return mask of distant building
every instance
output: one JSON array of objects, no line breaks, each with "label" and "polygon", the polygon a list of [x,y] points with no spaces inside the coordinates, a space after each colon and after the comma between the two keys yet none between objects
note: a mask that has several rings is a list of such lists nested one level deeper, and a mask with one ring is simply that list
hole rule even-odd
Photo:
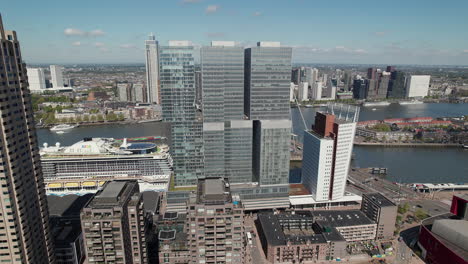
[{"label": "distant building", "polygon": [[395,70],[391,72],[391,76],[389,84],[388,93],[388,97],[391,98],[405,98],[406,96],[406,76],[404,72]]},{"label": "distant building", "polygon": [[135,100],[132,101],[139,102],[146,102],[146,94],[145,87],[143,83],[135,83],[132,88],[134,97],[135,98],[131,98]]},{"label": "distant building", "polygon": [[110,99],[110,94],[109,96],[107,92],[99,91],[92,91],[88,93],[87,101],[96,101],[100,100],[102,101],[106,101]]},{"label": "distant building", "polygon": [[366,80],[362,78],[359,76],[357,76],[353,83],[353,97],[356,99],[366,99],[367,95],[367,85]]},{"label": "distant building", "polygon": [[50,70],[53,88],[57,88],[64,87],[63,74],[63,70],[61,66],[55,65],[50,65]]},{"label": "distant building", "polygon": [[132,101],[131,100],[131,87],[132,85],[128,83],[118,83],[117,85],[117,89],[119,101],[124,102]]},{"label": "distant building", "polygon": [[312,130],[305,131],[304,142],[302,177],[303,184],[312,193],[312,198],[316,201],[331,201],[342,198],[345,192],[345,187],[349,169],[356,126],[359,114],[359,107],[337,104],[329,104],[326,111],[317,113],[315,119],[315,123]]},{"label": "distant building", "polygon": [[317,81],[313,83],[311,89],[311,99],[314,100],[321,100],[322,98],[322,89],[323,89],[322,85],[323,83],[319,81]]},{"label": "distant building", "polygon": [[153,34],[150,34],[148,38],[145,42],[146,50],[145,48],[146,66],[146,87],[147,87],[145,100],[140,101],[144,102],[160,104],[160,91],[159,68],[159,46],[158,42]]},{"label": "distant building", "polygon": [[42,68],[27,68],[27,72],[29,88],[32,93],[40,93],[46,90],[46,85],[44,72]]},{"label": "distant building", "polygon": [[303,82],[298,85],[298,100],[299,102],[306,101],[310,98],[308,98],[309,90],[309,83],[305,82]]},{"label": "distant building", "polygon": [[423,97],[428,96],[430,79],[430,75],[410,75],[407,81],[406,88],[406,97],[410,98],[419,97]]},{"label": "distant building", "polygon": [[290,89],[290,102],[295,102],[296,94],[297,85],[294,84],[294,82],[291,82]]},{"label": "distant building", "polygon": [[396,204],[391,201],[380,193],[364,193],[362,197],[361,210],[366,216],[372,220],[377,223],[377,227],[376,240],[389,240],[393,239],[394,235],[397,212],[397,208]]},{"label": "distant building", "polygon": [[84,237],[87,259],[87,263],[109,263],[109,262],[125,264],[144,264],[148,263],[147,255],[146,236],[146,227],[144,215],[142,196],[139,192],[138,181],[113,181],[106,184],[86,205],[82,210],[80,218]]}]

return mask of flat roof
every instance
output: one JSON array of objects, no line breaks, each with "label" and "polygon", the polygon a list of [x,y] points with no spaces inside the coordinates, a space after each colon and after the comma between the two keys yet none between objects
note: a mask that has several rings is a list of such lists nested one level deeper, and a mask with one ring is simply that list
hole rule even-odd
[{"label": "flat roof", "polygon": [[122,192],[126,184],[126,182],[120,181],[111,181],[113,182],[109,182],[102,191],[102,192],[97,195],[96,196],[96,197],[101,198],[118,198]]},{"label": "flat roof", "polygon": [[341,227],[354,226],[375,224],[375,222],[368,218],[364,213],[359,210],[341,210],[339,211],[313,211],[312,213],[317,222],[323,226],[336,227]]},{"label": "flat roof", "polygon": [[133,195],[135,186],[138,186],[138,182],[135,180],[114,180],[105,184],[102,190],[98,191],[96,194],[89,202],[86,206],[86,208],[105,208],[119,206],[131,196]]},{"label": "flat roof", "polygon": [[383,207],[396,206],[396,204],[391,201],[380,193],[364,193],[363,196],[365,196],[369,198],[372,201],[376,203],[380,206]]}]

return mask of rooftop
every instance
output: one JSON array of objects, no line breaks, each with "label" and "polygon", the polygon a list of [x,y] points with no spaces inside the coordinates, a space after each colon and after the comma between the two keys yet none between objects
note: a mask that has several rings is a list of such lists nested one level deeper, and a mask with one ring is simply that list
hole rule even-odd
[{"label": "rooftop", "polygon": [[395,204],[387,198],[381,194],[379,193],[364,193],[363,196],[366,197],[367,197],[372,201],[380,205],[381,207],[396,206],[396,204]]},{"label": "rooftop", "polygon": [[341,227],[354,226],[375,224],[375,222],[369,219],[364,213],[359,210],[348,210],[344,211],[313,211],[312,213],[315,219],[319,224],[323,226],[334,227]]},{"label": "rooftop", "polygon": [[109,208],[118,207],[122,206],[124,202],[130,198],[134,193],[135,188],[138,188],[138,183],[136,180],[132,180],[120,181],[114,180],[105,184],[102,190],[98,191],[96,194],[89,202],[86,206],[88,208]]},{"label": "rooftop", "polygon": [[207,178],[198,181],[197,192],[197,203],[212,204],[223,204],[227,202],[231,202],[232,200],[229,183],[225,179],[221,178]]}]

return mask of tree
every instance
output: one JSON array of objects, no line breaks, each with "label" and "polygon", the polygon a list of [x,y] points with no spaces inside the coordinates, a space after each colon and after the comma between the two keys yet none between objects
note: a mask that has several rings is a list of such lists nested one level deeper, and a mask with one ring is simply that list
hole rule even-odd
[{"label": "tree", "polygon": [[422,220],[428,217],[428,215],[423,209],[419,208],[415,211],[415,216],[418,220]]},{"label": "tree", "polygon": [[92,121],[90,122],[95,122],[97,119],[98,118],[94,115],[92,115],[90,120]]},{"label": "tree", "polygon": [[121,113],[119,114],[118,115],[118,120],[120,121],[124,121],[125,119],[124,115]]},{"label": "tree", "polygon": [[82,116],[80,115],[79,114],[76,118],[76,122],[79,123],[81,123],[83,120]]},{"label": "tree", "polygon": [[106,120],[111,121],[117,121],[117,116],[114,112],[110,112],[110,113],[106,115]]},{"label": "tree", "polygon": [[406,204],[400,205],[398,207],[398,213],[403,214],[405,214],[407,211],[408,213],[408,211],[410,207],[409,203],[404,203]]},{"label": "tree", "polygon": [[376,124],[373,128],[374,130],[379,131],[385,132],[389,132],[391,131],[391,127],[388,124],[382,123],[378,124]]},{"label": "tree", "polygon": [[84,123],[85,122],[89,122],[90,120],[90,119],[89,115],[84,115],[83,118]]},{"label": "tree", "polygon": [[97,115],[97,119],[99,122],[103,122],[104,121],[104,117],[100,114]]}]

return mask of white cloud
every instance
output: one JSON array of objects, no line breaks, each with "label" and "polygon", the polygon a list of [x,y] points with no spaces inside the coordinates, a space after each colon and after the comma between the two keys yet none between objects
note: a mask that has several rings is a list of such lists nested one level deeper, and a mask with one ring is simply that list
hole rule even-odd
[{"label": "white cloud", "polygon": [[257,11],[253,13],[253,16],[260,16],[263,14],[261,12]]},{"label": "white cloud", "polygon": [[105,45],[105,44],[101,42],[98,42],[94,43],[94,46],[97,47],[104,47]]},{"label": "white cloud", "polygon": [[100,29],[96,29],[88,32],[80,29],[72,28],[67,28],[64,30],[64,34],[67,36],[73,36],[90,37],[94,37],[101,36],[105,35],[105,32]]},{"label": "white cloud", "polygon": [[100,36],[105,35],[105,32],[100,29],[95,29],[97,30],[93,30],[88,33],[89,36]]},{"label": "white cloud", "polygon": [[376,36],[380,36],[378,37],[386,35],[388,33],[385,31],[377,31],[379,32],[374,32],[375,37]]},{"label": "white cloud", "polygon": [[87,33],[83,31],[78,29],[72,28],[67,28],[64,30],[64,34],[67,36],[83,36]]},{"label": "white cloud", "polygon": [[201,2],[201,0],[182,0],[181,3],[184,4],[192,4]]},{"label": "white cloud", "polygon": [[132,44],[124,44],[120,45],[120,48],[127,49],[132,49],[136,48],[136,46]]},{"label": "white cloud", "polygon": [[205,12],[206,14],[210,14],[215,13],[220,9],[220,6],[218,5],[210,5],[206,8]]},{"label": "white cloud", "polygon": [[72,45],[75,46],[80,46],[83,44],[79,41],[75,41],[77,42],[73,42]]}]

